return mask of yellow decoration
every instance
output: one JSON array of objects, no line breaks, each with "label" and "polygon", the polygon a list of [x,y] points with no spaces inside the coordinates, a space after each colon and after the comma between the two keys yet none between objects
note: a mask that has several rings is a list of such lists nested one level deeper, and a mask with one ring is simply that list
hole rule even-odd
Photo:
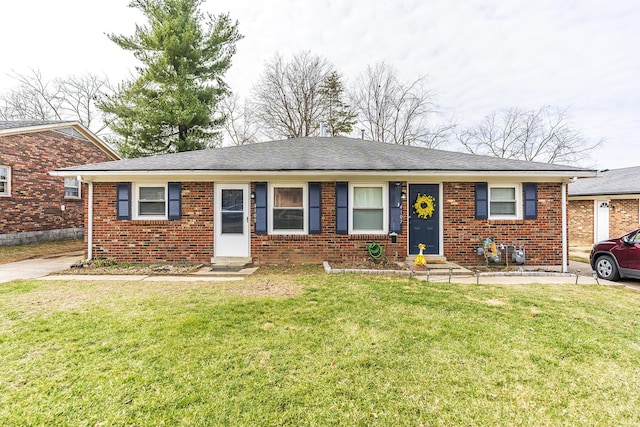
[{"label": "yellow decoration", "polygon": [[419,253],[414,260],[414,264],[417,266],[426,266],[427,263],[425,258],[423,254],[423,250],[426,249],[426,245],[422,243],[420,243],[419,245],[418,243]]},{"label": "yellow decoration", "polygon": [[413,205],[414,211],[419,218],[427,219],[431,217],[435,210],[435,200],[433,196],[427,195],[421,195],[419,192]]}]

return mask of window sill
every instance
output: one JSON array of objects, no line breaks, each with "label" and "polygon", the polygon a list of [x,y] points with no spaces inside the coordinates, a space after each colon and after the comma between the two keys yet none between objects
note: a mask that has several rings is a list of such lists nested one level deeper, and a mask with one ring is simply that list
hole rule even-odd
[{"label": "window sill", "polygon": [[385,233],[376,233],[374,234],[349,234],[348,236],[349,240],[361,240],[372,241],[376,240],[380,241],[381,240],[385,240],[389,238],[389,235]]},{"label": "window sill", "polygon": [[492,224],[497,225],[519,224],[524,224],[524,221],[525,222],[523,218],[515,218],[511,219],[501,218],[489,218],[486,220]]}]

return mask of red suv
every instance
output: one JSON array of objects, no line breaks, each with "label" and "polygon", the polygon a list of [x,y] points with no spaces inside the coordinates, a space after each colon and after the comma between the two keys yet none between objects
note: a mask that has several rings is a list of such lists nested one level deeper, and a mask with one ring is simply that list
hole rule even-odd
[{"label": "red suv", "polygon": [[619,238],[602,241],[594,245],[590,255],[590,262],[592,267],[599,277],[606,280],[616,281],[622,278],[635,278],[640,279],[640,228]]}]

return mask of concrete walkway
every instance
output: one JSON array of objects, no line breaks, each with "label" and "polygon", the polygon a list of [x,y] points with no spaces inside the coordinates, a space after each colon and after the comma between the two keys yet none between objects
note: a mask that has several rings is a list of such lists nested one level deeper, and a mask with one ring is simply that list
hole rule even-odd
[{"label": "concrete walkway", "polygon": [[39,258],[27,260],[4,264],[0,264],[0,283],[8,282],[13,280],[24,279],[33,279],[43,277],[56,272],[69,268],[75,262],[82,258],[82,253],[71,253],[43,258]]},{"label": "concrete walkway", "polygon": [[[234,277],[232,273],[212,273],[209,268],[193,274],[181,276],[119,275],[53,275],[55,273],[68,268],[83,256],[79,252],[29,260],[5,264],[0,264],[0,283],[23,279],[36,279],[54,281],[67,281],[71,280],[84,281],[162,281],[166,282],[243,280],[245,276],[251,274],[255,269],[244,270]],[[481,274],[477,276],[472,272],[455,274],[450,277],[447,272],[434,270],[427,280],[426,275],[416,275],[415,277],[433,282],[450,282],[468,284],[530,284],[534,283],[551,284],[568,284],[626,286],[640,291],[640,283],[612,282],[600,279],[596,281],[589,264],[573,262],[569,265],[571,274],[546,273],[512,274],[505,274],[497,275]],[[576,275],[578,268],[580,272]]]}]

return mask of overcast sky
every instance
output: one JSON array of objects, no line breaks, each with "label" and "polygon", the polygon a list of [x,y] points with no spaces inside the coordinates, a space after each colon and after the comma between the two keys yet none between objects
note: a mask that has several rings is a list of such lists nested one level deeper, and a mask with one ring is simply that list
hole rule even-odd
[{"label": "overcast sky", "polygon": [[[452,116],[464,126],[478,121],[492,111],[508,107],[536,108],[546,105],[568,109],[573,125],[592,141],[606,138],[603,147],[593,154],[593,165],[601,169],[640,166],[640,3],[635,0],[311,0],[208,0],[202,9],[215,14],[229,12],[245,38],[241,41],[227,80],[233,90],[246,97],[262,70],[265,61],[278,52],[286,57],[305,49],[325,57],[349,80],[353,80],[371,64],[383,60],[395,66],[404,79],[413,79],[425,74],[445,116]],[[133,35],[135,22],[143,23],[142,15],[128,6],[129,0],[22,0],[3,4],[1,19],[2,60],[0,64],[0,91],[15,84],[6,74],[39,68],[47,79],[89,72],[106,75],[115,83],[127,77],[136,63],[131,54],[123,51],[108,39],[104,33]]]}]

